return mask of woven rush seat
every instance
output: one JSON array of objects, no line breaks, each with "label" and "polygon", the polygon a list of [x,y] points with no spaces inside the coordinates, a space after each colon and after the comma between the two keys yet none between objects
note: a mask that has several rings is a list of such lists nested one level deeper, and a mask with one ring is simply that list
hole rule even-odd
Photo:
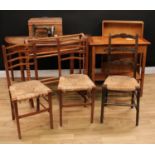
[{"label": "woven rush seat", "polygon": [[87,90],[91,90],[96,87],[95,86],[94,84],[87,75],[83,74],[70,74],[72,75],[64,76],[60,77],[58,88],[58,90],[60,90],[64,92],[69,91],[76,91]]},{"label": "woven rush seat", "polygon": [[108,90],[119,91],[133,91],[137,89],[135,88],[140,88],[140,86],[136,79],[133,78],[128,76],[123,76],[116,75],[112,76],[109,76],[105,81],[103,85],[106,85]]},{"label": "woven rush seat", "polygon": [[27,81],[16,83],[10,86],[10,89],[9,87],[11,94],[12,100],[16,100],[19,101],[33,98],[46,95],[50,92],[51,92],[51,89],[50,89],[39,81],[37,80],[30,80],[32,81]]}]

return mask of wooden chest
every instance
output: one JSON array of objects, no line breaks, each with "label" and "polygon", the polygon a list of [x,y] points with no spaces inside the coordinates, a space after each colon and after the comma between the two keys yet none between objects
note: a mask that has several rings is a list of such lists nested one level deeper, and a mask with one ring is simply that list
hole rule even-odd
[{"label": "wooden chest", "polygon": [[114,34],[125,33],[129,34],[134,35],[138,34],[140,36],[138,37],[143,37],[144,26],[144,22],[142,21],[130,21],[114,20],[103,20],[102,23],[102,36],[109,36],[109,34]]},{"label": "wooden chest", "polygon": [[[63,34],[62,25],[62,18],[58,17],[43,17],[39,18],[31,18],[28,20],[29,36],[40,36],[44,37],[45,36],[61,35]],[[48,33],[50,32],[51,34]]]}]

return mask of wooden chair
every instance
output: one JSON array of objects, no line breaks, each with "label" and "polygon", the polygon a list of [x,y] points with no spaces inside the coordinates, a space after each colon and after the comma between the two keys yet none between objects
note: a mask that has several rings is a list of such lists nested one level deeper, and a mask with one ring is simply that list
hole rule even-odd
[{"label": "wooden chair", "polygon": [[[136,109],[136,126],[138,125],[139,121],[139,112],[140,92],[140,86],[136,79],[137,65],[137,60],[138,40],[138,35],[134,36],[125,34],[118,34],[114,35],[110,35],[109,38],[108,55],[108,60],[107,71],[106,73],[107,77],[103,84],[102,89],[102,96],[101,111],[100,122],[103,123],[104,115],[104,110],[105,106],[109,105],[124,106],[129,106],[133,108],[134,106]],[[131,96],[131,104],[123,103],[110,103],[108,102],[109,96],[109,92],[120,93],[125,93],[125,94],[129,93]],[[117,66],[118,63],[120,66],[120,62],[122,67],[125,65],[131,66],[129,67],[132,68],[132,74],[129,75],[131,76],[115,74],[113,71],[113,67]],[[132,39],[134,43],[135,41],[135,45],[131,47],[124,47],[116,46],[112,45],[112,41],[117,38],[130,39]],[[117,61],[113,61],[113,55],[114,57],[118,54],[120,54],[120,53],[125,55],[127,53],[131,55],[130,59],[128,58],[129,59],[124,58],[124,62],[122,58],[121,61],[122,62],[115,60]],[[136,101],[135,99],[136,97]]]},{"label": "wooden chair", "polygon": [[[37,114],[44,112],[49,112],[50,122],[50,128],[53,128],[52,104],[52,91],[38,80],[30,80],[30,66],[34,66],[35,70],[35,73],[37,73],[35,63],[35,55],[31,54],[27,47],[23,45],[13,45],[15,46],[10,46],[8,47],[2,46],[4,62],[4,66],[5,66],[7,80],[10,98],[12,117],[13,120],[16,119],[18,135],[19,139],[21,139],[21,135],[20,124],[19,119],[23,118]],[[11,69],[16,69],[18,70],[21,66],[26,72],[27,77],[21,78],[21,82],[17,82],[13,83],[11,80],[10,73]],[[18,104],[24,102],[28,103],[29,101],[31,104],[33,108],[34,104],[33,100],[34,100],[35,98],[37,101],[36,111],[32,112],[32,109],[30,113],[23,114],[19,114],[19,111]],[[44,107],[42,109],[38,108],[38,99],[41,97],[45,97],[43,96],[48,96],[48,102],[49,106],[47,108],[45,105],[41,105]]]},{"label": "wooden chair", "polygon": [[[86,74],[87,74],[87,65],[86,58],[88,53],[87,44],[87,40],[84,36],[83,34],[76,34],[74,35],[69,35],[61,37],[58,38],[58,57],[59,69],[59,73],[60,77],[58,87],[59,102],[60,110],[60,126],[62,126],[62,109],[65,107],[77,106],[86,105],[91,105],[91,123],[93,123],[94,111],[94,99],[95,89],[95,85]],[[63,101],[63,94],[67,92],[79,92],[77,93],[84,97],[86,103],[76,105],[74,104],[64,104]],[[66,61],[70,59],[70,75],[64,76],[62,76],[62,62]],[[75,69],[74,64],[76,60],[78,63],[78,73],[75,73]],[[90,103],[87,102],[89,92],[91,101]]]}]

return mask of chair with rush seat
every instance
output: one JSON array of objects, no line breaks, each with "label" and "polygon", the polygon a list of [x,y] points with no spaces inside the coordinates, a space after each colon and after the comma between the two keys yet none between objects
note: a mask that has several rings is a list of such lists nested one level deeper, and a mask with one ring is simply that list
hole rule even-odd
[{"label": "chair with rush seat", "polygon": [[[75,35],[70,35],[59,37],[58,38],[58,57],[59,73],[60,77],[58,87],[59,102],[60,110],[60,126],[62,126],[62,109],[65,107],[77,106],[77,105],[73,104],[64,104],[63,101],[63,94],[69,92],[76,92],[82,96],[85,100],[86,103],[80,104],[79,103],[78,106],[85,105],[91,105],[91,123],[93,123],[94,111],[94,99],[95,89],[95,85],[90,79],[87,75],[87,64],[86,59],[88,52],[87,41],[86,37],[82,34],[73,34]],[[65,76],[62,76],[62,62],[69,60],[70,62],[70,74]],[[78,63],[78,73],[75,73],[75,68],[73,63],[77,61]],[[90,96],[91,101],[87,102],[89,98],[88,97],[88,93]]]},{"label": "chair with rush seat", "polygon": [[[106,71],[107,69],[106,74],[107,78],[105,80],[102,86],[102,94],[101,111],[100,122],[103,123],[104,116],[104,112],[105,106],[111,105],[120,106],[128,106],[132,108],[135,107],[136,109],[136,126],[138,126],[139,122],[139,114],[140,94],[140,86],[136,79],[137,65],[137,60],[138,40],[138,35],[134,36],[125,34],[117,34],[115,35],[110,35],[109,38],[108,55],[108,61]],[[131,104],[123,103],[109,103],[109,93],[113,93],[117,94],[118,93],[125,94],[129,93],[131,96]],[[129,46],[124,47],[113,45],[112,44],[113,40],[119,38],[132,40],[135,44],[131,47],[132,46],[128,47]],[[123,65],[128,65],[131,70],[132,68],[132,73],[130,72],[129,74],[123,75],[122,74],[120,75],[113,72],[113,67],[117,66],[118,64],[123,67]],[[119,54],[124,55],[128,53],[130,56],[130,58],[124,58],[124,62],[123,59],[122,59],[118,61],[113,59],[113,55],[116,59],[118,53]]]},{"label": "chair with rush seat", "polygon": [[[30,80],[30,66],[34,66],[35,72],[36,74],[37,72],[35,65],[35,56],[28,50],[27,46],[23,45],[15,45],[11,46],[7,46],[9,47],[2,46],[4,62],[4,66],[5,66],[7,80],[10,98],[12,117],[13,120],[16,119],[18,135],[19,139],[22,139],[21,134],[20,123],[19,119],[23,118],[37,114],[44,112],[49,112],[50,124],[50,128],[53,128],[52,104],[52,91],[42,83],[38,80]],[[36,100],[36,109],[33,109],[34,111],[33,113],[31,108],[31,112],[24,114],[19,114],[19,103],[31,103],[32,107],[34,108],[34,100]],[[22,73],[21,81],[19,82],[11,81],[10,73],[11,69],[17,69],[18,71],[19,67],[21,69]],[[40,103],[38,101],[40,97],[45,97],[47,96],[48,98],[48,108],[44,105],[42,109],[38,107]],[[26,71],[26,78],[25,76],[25,72],[23,71]]]}]

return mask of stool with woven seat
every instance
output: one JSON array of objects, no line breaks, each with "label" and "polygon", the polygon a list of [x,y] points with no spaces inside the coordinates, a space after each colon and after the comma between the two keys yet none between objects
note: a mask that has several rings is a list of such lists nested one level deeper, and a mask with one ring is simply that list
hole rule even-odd
[{"label": "stool with woven seat", "polygon": [[[100,122],[103,123],[104,117],[104,112],[105,106],[111,105],[118,106],[128,106],[132,108],[136,108],[136,126],[138,126],[139,122],[139,112],[140,92],[140,86],[137,80],[136,81],[137,64],[137,59],[138,39],[138,35],[134,36],[126,34],[117,34],[115,35],[110,35],[109,38],[108,55],[107,60],[108,58],[107,68],[105,69],[107,78],[105,80],[102,86],[102,94],[101,111]],[[124,62],[123,63],[123,59],[119,62],[123,68],[123,64],[127,64],[131,66],[129,67],[132,68],[132,72],[129,77],[129,75],[124,74],[118,75],[120,74],[114,74],[113,70],[112,72],[111,70],[114,68],[111,66],[115,66],[117,61],[113,62],[112,56],[114,56],[118,53],[122,52],[120,53],[122,54],[126,54],[126,53],[130,54],[131,57],[132,58],[128,60],[128,63],[126,58],[124,58]],[[116,94],[118,93],[125,94],[129,94],[131,97],[131,103],[109,103],[109,93],[111,92]],[[128,39],[129,39],[136,43],[131,47],[127,47],[113,46],[112,43],[113,39],[117,38]],[[119,69],[121,70],[121,66]]]},{"label": "stool with woven seat", "polygon": [[[87,73],[87,65],[86,58],[88,53],[87,46],[87,41],[86,37],[82,34],[74,34],[76,35],[71,35],[58,38],[58,55],[59,69],[59,73],[60,77],[58,87],[59,102],[60,110],[60,126],[62,126],[62,108],[66,107],[79,106],[84,105],[82,106],[91,105],[91,123],[93,123],[94,111],[94,105],[95,89],[95,85],[88,76]],[[76,92],[81,95],[84,99],[84,103],[74,104],[64,104],[63,101],[63,94],[69,92]],[[70,74],[65,76],[62,76],[62,62],[67,60],[71,61],[70,62]],[[74,64],[76,60],[78,64],[78,73],[75,73],[75,71]]]},{"label": "stool with woven seat", "polygon": [[[50,123],[50,128],[53,128],[52,104],[52,93],[51,89],[50,89],[38,80],[30,80],[30,66],[34,66],[36,70],[35,63],[35,57],[30,54],[30,52],[25,45],[13,45],[15,46],[10,46],[8,47],[2,46],[3,52],[4,63],[5,67],[7,80],[9,91],[11,107],[12,117],[13,120],[16,119],[18,135],[19,139],[21,139],[21,132],[19,119],[37,114],[44,112],[48,112],[49,113]],[[25,70],[27,74],[27,76],[25,79],[25,75],[24,71],[24,76],[22,77],[20,82],[13,81],[12,83],[11,79],[10,74],[11,69],[20,69],[17,67],[22,67],[23,71]],[[23,102],[27,103],[31,103],[33,108],[34,108],[34,100],[36,100],[37,105],[35,111],[24,114],[19,114],[19,111],[18,104]],[[39,106],[40,103],[38,101],[40,97],[47,97],[48,104],[47,108],[44,104],[42,110]],[[37,73],[37,70],[34,72]]]}]

